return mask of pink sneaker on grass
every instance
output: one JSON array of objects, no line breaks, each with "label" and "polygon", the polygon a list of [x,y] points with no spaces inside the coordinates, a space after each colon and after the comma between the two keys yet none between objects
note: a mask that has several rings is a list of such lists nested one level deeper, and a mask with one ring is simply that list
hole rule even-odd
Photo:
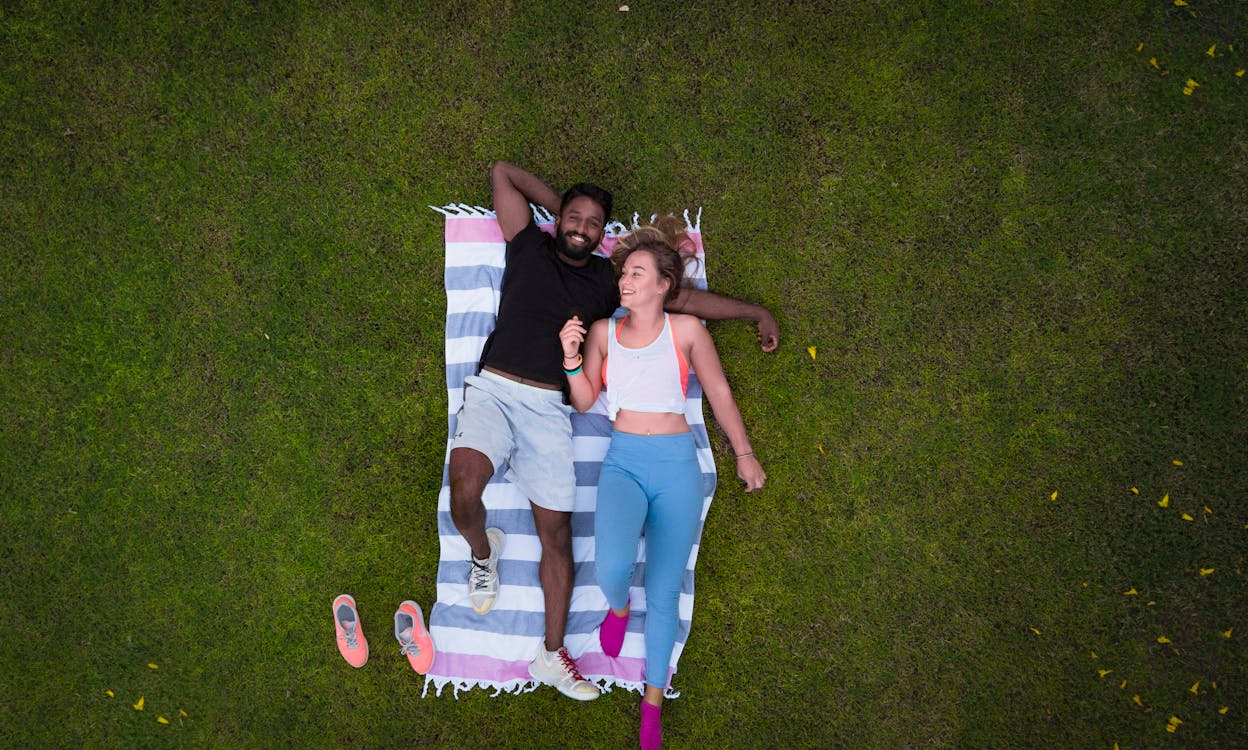
[{"label": "pink sneaker on grass", "polygon": [[342,594],[335,599],[332,605],[338,648],[342,656],[352,667],[360,668],[368,661],[368,644],[363,633],[355,601],[350,595]]},{"label": "pink sneaker on grass", "polygon": [[424,626],[422,613],[418,604],[408,599],[402,603],[395,614],[395,636],[401,646],[401,654],[406,656],[412,668],[419,674],[426,674],[432,665],[435,653],[431,636]]}]

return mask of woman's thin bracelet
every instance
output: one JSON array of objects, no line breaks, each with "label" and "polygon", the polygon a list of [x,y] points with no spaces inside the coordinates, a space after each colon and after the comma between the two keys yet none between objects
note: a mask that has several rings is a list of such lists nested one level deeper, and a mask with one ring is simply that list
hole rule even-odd
[{"label": "woman's thin bracelet", "polygon": [[735,458],[738,459],[743,458],[749,456],[753,456],[755,452],[751,451],[739,455],[735,455]]}]

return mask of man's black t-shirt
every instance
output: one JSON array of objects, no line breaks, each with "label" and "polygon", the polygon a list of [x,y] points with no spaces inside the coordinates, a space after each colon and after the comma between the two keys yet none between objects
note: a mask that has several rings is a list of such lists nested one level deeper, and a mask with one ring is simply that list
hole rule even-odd
[{"label": "man's black t-shirt", "polygon": [[619,294],[610,260],[592,254],[584,267],[569,266],[556,255],[554,239],[531,222],[507,244],[505,268],[501,284],[500,304],[495,328],[484,345],[481,363],[520,377],[550,384],[564,385],[562,350],[558,335],[566,321],[574,315],[578,315],[586,328],[599,319],[610,316],[619,306]]}]

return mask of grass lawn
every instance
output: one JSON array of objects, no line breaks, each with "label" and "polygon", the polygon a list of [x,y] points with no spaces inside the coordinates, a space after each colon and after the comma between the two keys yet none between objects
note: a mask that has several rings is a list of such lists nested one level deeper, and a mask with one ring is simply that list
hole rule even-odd
[{"label": "grass lawn", "polygon": [[[0,9],[0,408],[0,746],[404,746],[482,748],[635,747],[635,698],[618,692],[577,705],[546,689],[516,697],[427,697],[390,636],[390,614],[405,597],[432,607],[438,554],[435,509],[444,452],[442,219],[428,204],[489,203],[487,168],[498,157],[529,167],[559,187],[588,178],[615,190],[618,216],[702,206],[712,289],[767,304],[783,326],[779,352],[760,354],[746,324],[710,326],[770,483],[757,497],[737,491],[726,443],[712,435],[722,480],[702,539],[695,623],[665,715],[667,748],[1240,748],[1248,742],[1248,4],[1240,0],[1109,2],[700,2],[678,10],[647,2],[422,2],[209,2],[5,2]],[[329,604],[343,590],[357,597],[374,652],[366,669],[350,670],[335,651]]]}]

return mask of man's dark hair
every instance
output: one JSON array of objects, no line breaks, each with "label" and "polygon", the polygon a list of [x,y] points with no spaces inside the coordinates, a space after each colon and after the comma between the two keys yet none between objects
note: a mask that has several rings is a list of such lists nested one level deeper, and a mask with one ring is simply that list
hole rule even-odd
[{"label": "man's dark hair", "polygon": [[562,195],[559,211],[560,215],[569,202],[577,197],[586,196],[601,206],[604,213],[604,226],[610,219],[613,206],[613,198],[611,193],[594,184],[585,182],[572,185]]}]

